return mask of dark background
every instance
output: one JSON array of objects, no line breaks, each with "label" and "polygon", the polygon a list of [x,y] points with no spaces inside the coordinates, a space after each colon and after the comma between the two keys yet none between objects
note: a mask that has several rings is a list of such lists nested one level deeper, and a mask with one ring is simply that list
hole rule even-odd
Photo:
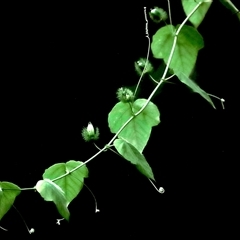
[{"label": "dark background", "polygon": [[[94,213],[94,199],[85,187],[69,207],[71,215],[69,224],[63,221],[60,226],[56,225],[56,219],[60,217],[53,203],[44,201],[36,192],[24,191],[17,197],[15,204],[30,228],[34,228],[36,232],[30,236],[17,212],[12,208],[0,222],[0,226],[7,228],[8,232],[0,231],[0,239],[10,239],[13,235],[33,238],[51,236],[86,237],[134,239],[138,237],[170,239],[174,237],[194,238],[200,236],[230,235],[235,228],[233,219],[235,215],[236,167],[239,154],[234,145],[238,140],[238,127],[237,123],[238,101],[237,81],[239,81],[240,23],[231,13],[215,0],[199,29],[205,40],[205,48],[200,51],[196,68],[195,80],[205,91],[225,99],[225,110],[221,109],[220,101],[213,99],[217,109],[216,111],[203,99],[175,80],[175,85],[167,84],[153,101],[158,106],[161,113],[161,124],[153,129],[152,134],[144,153],[154,172],[158,187],[162,186],[167,191],[162,195],[156,192],[150,183],[129,163],[110,152],[103,153],[87,165],[89,169],[89,177],[85,182],[95,195],[98,202],[99,213]],[[108,128],[107,119],[108,114],[117,101],[115,93],[118,88],[124,86],[131,86],[137,83],[138,79],[134,69],[134,61],[146,56],[147,48],[143,7],[151,8],[157,5],[166,9],[167,1],[149,1],[129,6],[125,3],[103,3],[89,6],[78,3],[42,3],[11,5],[2,9],[4,14],[1,31],[1,157],[0,180],[12,182],[21,187],[32,187],[40,180],[45,169],[56,163],[74,160],[85,161],[98,151],[95,147],[84,142],[81,136],[81,130],[90,121],[100,129],[99,148],[105,145],[112,136]],[[180,1],[171,1],[173,24],[181,23],[184,17]],[[141,97],[147,98],[152,86],[145,77],[141,90]],[[153,35],[158,27],[149,20],[149,35]],[[234,1],[237,7],[240,8],[239,1]]]}]

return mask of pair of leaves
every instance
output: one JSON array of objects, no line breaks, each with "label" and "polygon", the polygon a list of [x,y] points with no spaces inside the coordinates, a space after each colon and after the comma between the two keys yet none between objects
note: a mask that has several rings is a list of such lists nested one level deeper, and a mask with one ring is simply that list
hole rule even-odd
[{"label": "pair of leaves", "polygon": [[0,182],[0,220],[1,220],[3,216],[7,213],[13,204],[15,200],[16,197],[20,194],[21,190],[18,186],[12,183],[8,182]]},{"label": "pair of leaves", "polygon": [[43,175],[43,180],[38,181],[37,186],[36,184],[36,189],[40,194],[46,201],[53,201],[57,208],[59,213],[67,220],[69,220],[70,213],[67,207],[72,200],[78,195],[82,188],[84,184],[84,178],[88,177],[88,168],[84,165],[75,171],[68,175],[53,182],[52,180],[56,179],[58,177],[68,173],[73,169],[81,165],[83,162],[71,160],[66,163],[58,163],[46,169]]},{"label": "pair of leaves", "polygon": [[[158,125],[160,122],[160,113],[156,105],[151,102],[149,102],[145,109],[137,116],[133,118],[131,122],[122,130],[118,136],[125,140],[131,144],[141,153],[144,149],[149,139],[151,132],[152,127]],[[145,99],[138,99],[133,103],[126,103],[120,102],[115,105],[111,111],[108,116],[108,121],[109,127],[112,133],[117,133],[120,128],[136,113],[144,106],[147,100]]]},{"label": "pair of leaves", "polygon": [[[131,120],[120,133],[118,136],[119,138],[114,141],[114,145],[118,152],[127,160],[134,164],[141,173],[147,177],[154,180],[154,178],[152,170],[142,153],[149,139],[151,132],[152,127],[158,125],[160,122],[160,113],[156,105],[151,102],[149,102],[145,109],[138,115]],[[120,102],[115,105],[109,114],[108,119],[109,127],[112,133],[117,133],[120,128],[136,113],[146,104],[147,100],[145,99],[138,99],[133,103],[126,103]]]}]

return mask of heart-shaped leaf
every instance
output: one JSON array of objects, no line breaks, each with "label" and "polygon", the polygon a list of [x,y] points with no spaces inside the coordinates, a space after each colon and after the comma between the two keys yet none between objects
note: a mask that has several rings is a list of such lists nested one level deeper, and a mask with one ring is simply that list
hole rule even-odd
[{"label": "heart-shaped leaf", "polygon": [[[78,169],[70,174],[58,180],[54,181],[54,183],[58,185],[63,191],[64,193],[68,203],[69,203],[78,195],[82,188],[84,184],[84,178],[88,178],[88,170],[86,166],[87,165],[84,165]],[[72,160],[71,160],[66,163],[59,163],[55,164],[47,169],[45,171],[43,175],[43,179],[50,179],[52,180],[67,173],[73,169],[83,164],[83,162]]]},{"label": "heart-shaped leaf", "polygon": [[18,186],[12,183],[8,182],[0,182],[0,221],[5,214],[6,214],[13,204],[15,200],[16,197],[20,194],[21,190]]},{"label": "heart-shaped leaf", "polygon": [[[184,25],[181,30],[177,37],[177,41],[172,58],[170,64],[170,68],[174,71],[182,71],[185,75],[189,76],[191,73],[195,65],[198,53],[198,52],[204,45],[203,39],[199,32],[193,27]],[[175,27],[171,25],[167,25],[167,26],[160,28],[155,34],[152,41],[151,46],[152,52],[155,58],[163,59],[166,64],[167,64],[173,44],[175,36],[175,33],[179,25],[175,28]]]},{"label": "heart-shaped leaf", "polygon": [[[142,152],[148,141],[150,136],[152,127],[158,125],[160,122],[160,114],[158,109],[156,105],[150,102],[147,106],[139,115],[132,119],[132,120],[121,132],[118,136],[124,139],[130,143],[140,152]],[[108,119],[109,127],[112,133],[117,133],[119,129],[123,126],[128,119],[132,117],[134,113],[136,113],[143,107],[147,100],[145,99],[138,99],[131,105],[128,103],[118,102],[113,108],[109,114]]]}]

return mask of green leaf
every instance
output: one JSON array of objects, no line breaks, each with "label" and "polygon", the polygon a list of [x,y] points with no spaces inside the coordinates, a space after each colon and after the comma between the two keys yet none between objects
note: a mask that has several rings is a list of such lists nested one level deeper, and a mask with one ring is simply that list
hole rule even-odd
[{"label": "green leaf", "polygon": [[[68,204],[69,203],[78,195],[82,188],[84,184],[84,178],[88,178],[88,170],[86,166],[87,165],[84,165],[78,169],[70,174],[58,180],[54,181],[54,183],[58,185],[63,191],[67,200]],[[59,163],[55,164],[47,169],[45,171],[43,175],[43,179],[48,179],[52,180],[67,173],[78,166],[82,164],[83,162],[71,160],[66,163]]]},{"label": "green leaf", "polygon": [[37,182],[36,189],[44,199],[46,201],[53,201],[55,204],[61,216],[65,218],[67,220],[69,220],[70,213],[67,207],[69,203],[68,203],[64,193],[62,189],[56,184],[50,180],[49,179],[45,179]]},{"label": "green leaf", "polygon": [[212,3],[212,1],[204,1],[196,0],[198,1],[188,0],[182,0],[182,4],[185,14],[188,16],[191,12],[199,3],[200,2],[202,2],[200,6],[198,8],[189,19],[189,21],[193,24],[195,28],[197,28],[203,20],[206,14]]},{"label": "green leaf", "polygon": [[144,175],[148,178],[155,180],[154,177],[152,170],[150,166],[146,160],[143,154],[138,151],[135,147],[126,141],[122,139],[117,139],[114,141],[114,145],[117,150],[125,159],[129,161],[133,164],[137,166],[135,167]]},{"label": "green leaf", "polygon": [[[195,28],[188,26],[184,25],[181,30],[178,36],[176,45],[170,65],[170,68],[174,71],[180,71],[184,73],[188,76],[190,75],[195,65],[198,53],[198,52],[204,45],[203,39],[201,35]],[[166,65],[173,45],[176,29],[180,26],[175,27],[171,25],[167,25],[167,26],[160,28],[155,34],[152,41],[151,45],[151,49],[153,54],[155,58],[163,59]]]},{"label": "green leaf", "polygon": [[[124,139],[130,143],[140,152],[142,152],[148,141],[150,136],[152,127],[158,125],[160,122],[160,114],[156,105],[150,102],[147,106],[139,115],[132,119],[132,120],[121,132],[118,136]],[[112,133],[116,133],[133,114],[138,112],[146,102],[146,99],[137,99],[132,105],[132,109],[130,104],[126,103],[120,102],[115,105],[111,111],[108,116],[108,121],[109,127]]]},{"label": "green leaf", "polygon": [[190,88],[195,92],[199,94],[213,106],[213,108],[215,108],[214,104],[208,94],[197,85],[196,83],[183,73],[179,71],[177,72],[175,72],[175,73],[181,82],[188,86]]},{"label": "green leaf", "polygon": [[5,214],[6,214],[13,204],[15,200],[16,197],[20,194],[21,190],[18,186],[12,183],[8,182],[0,182],[0,221]]}]

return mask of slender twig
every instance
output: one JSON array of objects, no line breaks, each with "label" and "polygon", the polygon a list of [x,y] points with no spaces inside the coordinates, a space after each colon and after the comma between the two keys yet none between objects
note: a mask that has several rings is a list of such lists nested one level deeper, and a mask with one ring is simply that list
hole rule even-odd
[{"label": "slender twig", "polygon": [[152,184],[155,189],[155,190],[159,192],[159,191],[155,185],[151,180],[150,178],[149,180],[151,184]]},{"label": "slender twig", "polygon": [[174,32],[173,26],[172,23],[171,10],[170,4],[170,0],[167,0],[168,4],[168,12],[170,24],[172,27],[172,32]]},{"label": "slender twig", "polygon": [[152,181],[153,180],[149,179],[150,182],[158,193],[162,193],[161,194],[165,192],[164,188],[160,187],[159,190]]},{"label": "slender twig", "polygon": [[0,230],[1,229],[5,231],[9,231],[8,230],[0,226]]},{"label": "slender twig", "polygon": [[[108,146],[107,150],[109,150],[118,155],[122,157],[119,153],[112,149],[111,146]],[[99,150],[101,150],[101,148],[99,148],[94,142],[94,146]],[[113,146],[113,145],[112,144],[112,146]]]},{"label": "slender twig", "polygon": [[140,77],[136,87],[135,89],[134,96],[136,96],[137,91],[139,87],[141,81],[144,74],[145,70],[147,67],[149,57],[150,47],[150,39],[148,31],[148,22],[146,10],[146,7],[144,7],[144,15],[146,24],[145,27],[146,38],[148,39],[148,45],[147,56],[145,65]]},{"label": "slender twig", "polygon": [[3,191],[8,190],[15,191],[13,190],[18,191],[31,190],[35,190],[35,187],[31,187],[33,188],[22,188],[18,189],[14,188],[14,189],[9,188],[11,189],[7,188],[2,188],[2,190],[5,190]]},{"label": "slender twig", "polygon": [[13,205],[12,205],[17,212],[20,216],[24,223],[29,233],[30,234],[35,232],[35,230],[33,228],[29,229],[26,222],[25,221],[23,217],[16,207]]},{"label": "slender twig", "polygon": [[[163,80],[167,83],[176,84],[174,83],[167,81],[176,75],[174,74],[169,77],[165,79],[161,79]],[[157,84],[160,83],[156,80],[149,74],[149,76],[153,81],[154,82]]]},{"label": "slender twig", "polygon": [[225,109],[224,102],[226,101],[222,98],[220,98],[214,95],[207,93],[208,95],[217,99],[221,101],[222,108]]},{"label": "slender twig", "polygon": [[89,191],[93,197],[95,202],[95,213],[99,212],[100,211],[97,206],[97,201],[95,196],[88,186],[84,183],[83,182],[84,185]]}]

